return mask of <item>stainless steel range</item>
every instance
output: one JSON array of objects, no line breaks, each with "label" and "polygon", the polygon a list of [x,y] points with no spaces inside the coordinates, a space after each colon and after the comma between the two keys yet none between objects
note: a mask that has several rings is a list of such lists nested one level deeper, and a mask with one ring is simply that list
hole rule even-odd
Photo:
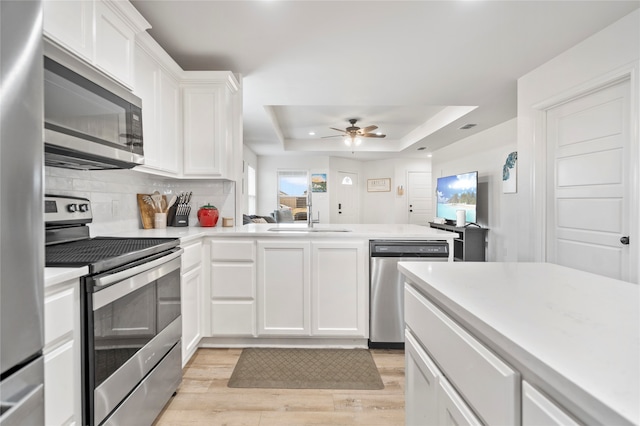
[{"label": "stainless steel range", "polygon": [[45,217],[46,237],[45,262],[47,267],[70,267],[89,266],[89,275],[81,278],[83,414],[83,425],[146,425],[151,424],[181,382],[181,334],[180,255],[179,240],[171,238],[120,238],[102,237],[90,238],[88,225],[92,219],[90,201],[82,198],[47,196],[45,198]]}]

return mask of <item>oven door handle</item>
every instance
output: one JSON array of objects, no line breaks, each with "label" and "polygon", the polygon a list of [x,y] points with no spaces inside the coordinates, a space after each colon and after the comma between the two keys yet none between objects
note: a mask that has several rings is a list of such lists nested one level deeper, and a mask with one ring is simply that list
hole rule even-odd
[{"label": "oven door handle", "polygon": [[[180,257],[184,249],[181,249],[171,254],[124,271],[102,277],[98,277],[94,279],[94,283],[95,287],[93,295],[93,310],[96,310],[166,275],[175,270],[180,268],[181,264]],[[104,288],[100,288],[100,286],[106,286],[109,284],[114,284]]]},{"label": "oven door handle", "polygon": [[170,254],[125,270],[112,274],[95,277],[93,281],[96,287],[102,287],[121,281],[138,274],[154,268],[181,256],[184,250],[181,247],[180,249]]}]

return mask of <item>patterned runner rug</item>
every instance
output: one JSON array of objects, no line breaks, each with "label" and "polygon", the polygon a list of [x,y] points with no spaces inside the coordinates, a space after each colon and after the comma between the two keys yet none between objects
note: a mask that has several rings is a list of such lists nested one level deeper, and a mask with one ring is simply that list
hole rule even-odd
[{"label": "patterned runner rug", "polygon": [[377,389],[383,389],[384,385],[371,354],[367,349],[311,349],[289,348],[245,348],[242,353],[229,380],[228,387],[239,388],[321,389],[358,389],[362,390]]}]

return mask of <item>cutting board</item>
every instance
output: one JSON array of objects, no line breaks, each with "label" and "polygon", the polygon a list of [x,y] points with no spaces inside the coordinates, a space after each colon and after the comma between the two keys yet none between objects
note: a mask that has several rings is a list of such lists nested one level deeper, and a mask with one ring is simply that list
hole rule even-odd
[{"label": "cutting board", "polygon": [[[154,220],[155,210],[152,205],[147,204],[143,199],[144,196],[149,196],[152,194],[137,194],[137,200],[139,208],[142,225],[144,229],[154,229]],[[161,197],[166,201],[166,196],[164,195]]]}]

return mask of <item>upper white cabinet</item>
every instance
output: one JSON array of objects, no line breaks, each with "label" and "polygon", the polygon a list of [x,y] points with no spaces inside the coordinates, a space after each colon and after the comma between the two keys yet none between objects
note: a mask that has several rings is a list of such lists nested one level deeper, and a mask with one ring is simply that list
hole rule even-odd
[{"label": "upper white cabinet", "polygon": [[129,2],[108,0],[82,1],[69,1],[48,0],[44,1],[44,35],[73,54],[85,60],[129,89],[134,88],[134,65],[135,35],[149,28],[149,24]]},{"label": "upper white cabinet", "polygon": [[93,31],[94,1],[64,1],[46,0],[43,5],[44,11],[44,33],[48,38],[89,62],[93,62],[94,42]]},{"label": "upper white cabinet", "polygon": [[180,173],[180,165],[182,141],[181,135],[180,90],[178,82],[182,71],[179,67],[153,39],[147,32],[138,35],[136,39],[135,62],[135,88],[134,93],[142,99],[144,148],[145,164],[137,169],[163,175],[176,176]]},{"label": "upper white cabinet", "polygon": [[185,79],[181,82],[183,99],[183,176],[190,178],[229,178],[234,180],[237,173],[236,167],[241,162],[241,132],[239,122],[241,106],[238,81],[231,72],[221,71],[193,71],[185,73]]}]

